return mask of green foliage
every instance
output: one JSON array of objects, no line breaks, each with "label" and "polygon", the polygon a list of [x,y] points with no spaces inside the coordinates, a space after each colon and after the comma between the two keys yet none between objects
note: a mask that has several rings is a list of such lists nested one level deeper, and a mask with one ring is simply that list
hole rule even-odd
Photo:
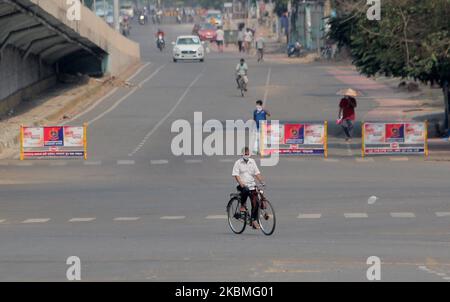
[{"label": "green foliage", "polygon": [[411,77],[425,83],[434,82],[442,85],[444,81],[450,81],[450,0],[391,0],[382,2],[382,21],[369,21],[366,16],[367,7],[342,14],[331,20],[330,38],[338,42],[340,46],[348,46],[355,64],[362,73],[371,76],[381,73],[388,76]]}]

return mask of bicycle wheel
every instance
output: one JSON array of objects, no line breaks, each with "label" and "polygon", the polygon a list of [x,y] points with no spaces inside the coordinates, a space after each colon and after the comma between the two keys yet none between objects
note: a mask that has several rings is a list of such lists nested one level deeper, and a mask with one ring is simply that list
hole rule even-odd
[{"label": "bicycle wheel", "polygon": [[276,223],[276,217],[275,212],[271,204],[268,200],[264,200],[264,209],[260,206],[258,210],[258,221],[260,225],[262,233],[263,232],[266,236],[272,235],[275,229]]},{"label": "bicycle wheel", "polygon": [[229,202],[227,206],[228,223],[231,229],[234,233],[239,234],[243,233],[246,227],[247,217],[247,212],[240,212],[240,208],[241,204],[239,199],[237,198],[232,198]]}]

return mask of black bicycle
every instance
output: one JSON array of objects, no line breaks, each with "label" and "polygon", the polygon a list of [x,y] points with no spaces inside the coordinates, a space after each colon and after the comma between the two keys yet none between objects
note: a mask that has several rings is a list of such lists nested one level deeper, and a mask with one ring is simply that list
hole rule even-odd
[{"label": "black bicycle", "polygon": [[[228,223],[231,229],[235,234],[239,234],[243,233],[247,225],[251,226],[252,224],[251,213],[245,205],[245,211],[241,211],[241,197],[240,193],[233,193],[229,195],[231,198],[227,206]],[[276,222],[276,217],[274,209],[271,204],[264,195],[264,191],[261,187],[257,187],[256,190],[257,194],[258,216],[257,220],[260,226],[261,231],[268,236],[273,234],[275,230]]]}]

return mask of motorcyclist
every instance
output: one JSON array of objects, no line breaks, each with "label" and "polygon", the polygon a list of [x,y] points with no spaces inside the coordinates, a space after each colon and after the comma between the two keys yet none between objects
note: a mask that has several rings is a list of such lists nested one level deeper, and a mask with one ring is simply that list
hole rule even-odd
[{"label": "motorcyclist", "polygon": [[[245,59],[241,58],[240,62],[236,67],[236,81],[238,85],[238,89],[240,89],[239,80],[241,77],[243,78],[246,85],[244,86],[247,86],[248,82],[247,71],[248,73],[248,66],[245,62]],[[245,87],[245,91],[247,91],[247,87]]]},{"label": "motorcyclist", "polygon": [[158,49],[159,47],[159,43],[165,44],[165,34],[163,30],[159,28],[155,36],[156,36],[156,41]]}]

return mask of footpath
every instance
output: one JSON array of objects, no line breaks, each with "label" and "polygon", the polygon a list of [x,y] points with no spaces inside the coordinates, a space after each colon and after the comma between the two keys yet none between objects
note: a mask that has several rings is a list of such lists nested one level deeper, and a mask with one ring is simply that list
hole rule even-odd
[{"label": "footpath", "polygon": [[[116,87],[126,87],[130,84],[121,79],[108,76],[101,78],[92,78],[80,76],[63,76],[61,81],[53,88],[37,96],[33,99],[29,101],[23,102],[8,114],[0,117],[0,159],[3,159],[15,157],[18,153],[21,125],[34,126],[55,125],[64,121],[69,120],[78,113],[83,111],[100,98]],[[124,79],[129,76],[140,67],[140,63],[128,70],[123,76]]]}]

